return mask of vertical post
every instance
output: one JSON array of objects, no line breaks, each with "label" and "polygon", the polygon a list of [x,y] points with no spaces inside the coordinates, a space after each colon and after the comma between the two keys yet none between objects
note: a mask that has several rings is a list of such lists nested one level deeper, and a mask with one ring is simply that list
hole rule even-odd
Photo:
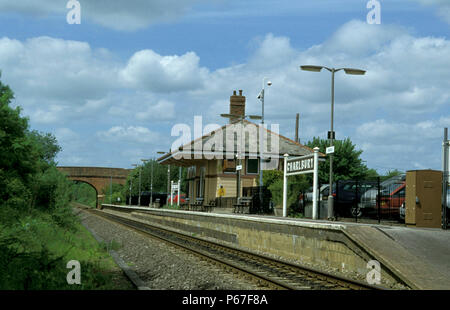
[{"label": "vertical post", "polygon": [[132,177],[130,180],[130,191],[129,204],[131,207],[131,203],[132,191]]},{"label": "vertical post", "polygon": [[171,203],[171,207],[173,204],[173,180],[171,182],[170,195]]},{"label": "vertical post", "polygon": [[260,205],[262,208],[263,199],[262,195],[263,177],[263,167],[264,163],[263,162],[264,158],[263,153],[264,155],[264,145],[263,147],[264,139],[264,119],[262,119],[262,124],[260,128],[259,139],[260,152],[259,165],[259,195]]},{"label": "vertical post", "polygon": [[180,193],[181,181],[179,178],[178,183],[178,193],[177,206],[181,205],[180,204]]},{"label": "vertical post", "polygon": [[443,187],[442,194],[442,227],[445,231],[446,230],[448,225],[447,214],[447,203],[448,205],[447,196],[448,181],[449,173],[449,149],[448,132],[448,128],[444,128],[443,154],[443,180],[442,189]]},{"label": "vertical post", "polygon": [[312,217],[315,221],[317,219],[318,215],[317,205],[318,193],[318,153],[319,149],[320,148],[316,147],[312,150],[314,150],[314,159],[313,157],[314,162],[313,181],[313,204]]},{"label": "vertical post", "polygon": [[[259,176],[260,180],[260,184],[258,185],[262,186],[263,184],[263,178],[262,170],[263,160],[264,144],[263,146],[264,140],[263,138],[264,134],[264,79],[263,82],[263,87],[261,96],[262,108],[262,118],[260,132],[260,145],[259,143],[260,149],[260,174]],[[261,192],[260,190],[260,194],[261,196]]]},{"label": "vertical post", "polygon": [[112,204],[112,176],[110,176],[110,204]]},{"label": "vertical post", "polygon": [[150,191],[150,206],[153,207],[153,198],[152,200],[153,192],[153,167],[154,161],[152,158],[151,167],[151,174]]},{"label": "vertical post", "polygon": [[296,114],[296,119],[295,134],[295,142],[299,143],[299,113]]},{"label": "vertical post", "polygon": [[380,225],[381,216],[380,212],[381,198],[381,191],[380,178],[378,175],[377,180],[377,197],[376,202],[377,206],[378,222]]},{"label": "vertical post", "polygon": [[283,184],[283,217],[286,217],[287,215],[287,160],[289,155],[288,154],[284,154],[284,165]]},{"label": "vertical post", "polygon": [[[334,217],[334,203],[332,193],[333,195],[333,153],[331,153],[330,156],[330,160],[329,181],[329,186],[330,192],[329,190],[328,205],[328,219],[333,219]],[[334,134],[333,128],[334,108],[334,82],[335,70],[334,68],[330,71],[332,72],[331,91],[331,123],[330,142],[330,146],[333,146]]]},{"label": "vertical post", "polygon": [[170,164],[168,164],[168,177],[167,186],[168,188],[167,193],[169,193],[170,189]]},{"label": "vertical post", "polygon": [[[240,174],[241,170],[236,170],[237,175],[236,190],[236,195],[237,199],[236,203],[239,203],[240,197],[240,185],[241,181]],[[241,165],[241,161],[240,156],[236,156],[238,157],[237,164],[239,166]]]},{"label": "vertical post", "polygon": [[141,166],[139,166],[139,191],[138,204],[139,208],[141,204]]},{"label": "vertical post", "polygon": [[177,204],[178,206],[180,205],[180,201],[181,197],[180,199],[181,182],[182,167],[180,165],[179,169],[179,173],[178,188],[178,195]]}]

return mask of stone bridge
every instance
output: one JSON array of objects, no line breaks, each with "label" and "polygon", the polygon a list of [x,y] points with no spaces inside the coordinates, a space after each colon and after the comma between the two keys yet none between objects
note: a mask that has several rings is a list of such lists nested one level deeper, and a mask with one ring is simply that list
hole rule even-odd
[{"label": "stone bridge", "polygon": [[104,195],[101,194],[103,189],[109,187],[111,183],[121,184],[125,184],[128,175],[131,170],[127,169],[119,168],[91,167],[73,167],[61,166],[56,169],[66,174],[68,178],[74,181],[82,182],[86,183],[90,185],[96,190],[97,200],[97,207],[98,209],[101,205]]}]

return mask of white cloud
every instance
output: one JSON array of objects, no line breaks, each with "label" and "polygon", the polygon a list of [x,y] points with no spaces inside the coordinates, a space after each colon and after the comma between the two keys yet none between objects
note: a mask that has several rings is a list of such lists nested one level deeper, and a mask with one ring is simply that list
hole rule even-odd
[{"label": "white cloud", "polygon": [[207,69],[199,67],[199,57],[193,52],[189,52],[181,56],[176,55],[170,56],[162,56],[151,50],[141,50],[133,55],[128,62],[125,68],[121,70],[120,75],[126,85],[133,88],[150,90],[156,92],[171,92],[191,90],[201,88],[208,73]]},{"label": "white cloud", "polygon": [[136,119],[141,120],[172,120],[175,116],[175,103],[165,100],[161,100],[155,104],[146,104],[145,107],[146,109],[143,111],[139,111],[136,115]]},{"label": "white cloud", "polygon": [[130,126],[126,127],[120,126],[115,126],[106,131],[101,131],[96,134],[101,140],[109,142],[116,142],[118,146],[122,143],[144,143],[148,144],[157,142],[160,137],[159,133],[151,131],[147,128],[139,126]]},{"label": "white cloud", "polygon": [[69,100],[82,101],[88,99],[98,99],[105,95],[117,82],[112,77],[116,76],[116,63],[108,58],[105,50],[92,50],[88,44],[84,42],[65,40],[48,37],[39,37],[28,39],[23,42],[3,37],[0,41],[0,66],[3,76],[14,90],[26,94],[30,97],[58,100]]}]

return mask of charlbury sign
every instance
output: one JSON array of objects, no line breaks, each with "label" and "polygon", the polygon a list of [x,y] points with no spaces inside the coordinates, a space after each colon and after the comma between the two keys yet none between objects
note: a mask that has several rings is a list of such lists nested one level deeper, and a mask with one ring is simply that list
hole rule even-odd
[{"label": "charlbury sign", "polygon": [[308,173],[312,173],[314,170],[314,155],[308,155],[310,156],[305,156],[298,158],[292,158],[287,160],[287,175],[294,174]]}]

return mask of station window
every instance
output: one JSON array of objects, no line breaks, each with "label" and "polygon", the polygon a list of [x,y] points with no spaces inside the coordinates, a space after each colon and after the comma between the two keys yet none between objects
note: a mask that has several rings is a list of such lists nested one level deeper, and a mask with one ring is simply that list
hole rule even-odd
[{"label": "station window", "polygon": [[223,172],[226,173],[235,173],[236,171],[236,163],[235,159],[224,159],[223,162]]},{"label": "station window", "polygon": [[246,159],[246,173],[249,174],[258,174],[259,172],[259,160],[257,159],[252,159],[248,158],[250,159]]}]

